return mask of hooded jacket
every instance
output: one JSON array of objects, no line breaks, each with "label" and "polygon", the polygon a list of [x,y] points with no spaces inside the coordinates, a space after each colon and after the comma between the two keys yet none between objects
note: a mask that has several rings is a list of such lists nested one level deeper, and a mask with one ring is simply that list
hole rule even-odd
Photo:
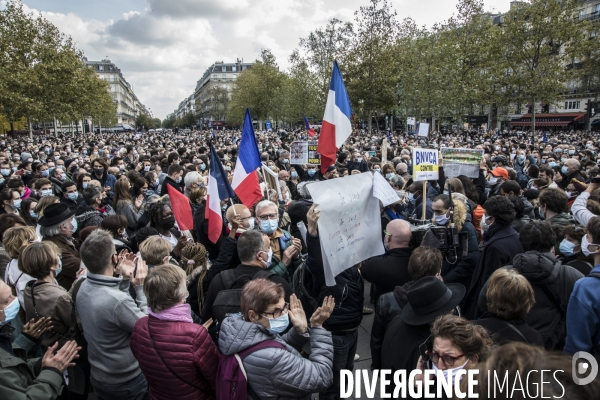
[{"label": "hooded jacket", "polygon": [[[243,365],[247,375],[247,383],[262,400],[277,399],[309,399],[311,393],[319,392],[329,387],[333,381],[333,345],[331,333],[322,328],[310,329],[307,335],[300,335],[294,327],[282,336],[275,334],[270,334],[264,326],[243,320],[241,316],[227,317],[222,323],[219,339],[219,350],[228,357],[266,340],[275,340],[285,345],[286,349],[276,348],[267,348],[256,351],[243,359]],[[305,359],[299,352],[308,341],[310,341],[310,354],[309,359]]]},{"label": "hooded jacket", "polygon": [[[529,251],[515,256],[512,266],[506,268],[515,268],[528,280],[534,289],[535,297],[535,303],[526,318],[527,325],[537,330],[542,336],[546,350],[562,350],[565,342],[566,332],[566,314],[568,303],[576,281],[584,276],[575,269],[566,265],[562,265],[561,261],[551,253],[542,253],[535,251]],[[485,312],[487,311],[487,301],[485,295],[487,288],[486,282],[479,299],[479,308]]]},{"label": "hooded jacket", "polygon": [[75,216],[78,224],[78,230],[84,229],[89,226],[96,226],[100,227],[101,223],[106,216],[113,215],[115,214],[114,210],[109,205],[105,205],[105,213],[103,213],[98,210],[91,207],[86,204],[81,204],[77,209]]},{"label": "hooded jacket", "polygon": [[550,223],[552,225],[558,226],[562,228],[564,228],[568,226],[576,225],[576,222],[572,215],[568,213],[564,212],[553,216],[553,217],[546,220],[546,222]]}]

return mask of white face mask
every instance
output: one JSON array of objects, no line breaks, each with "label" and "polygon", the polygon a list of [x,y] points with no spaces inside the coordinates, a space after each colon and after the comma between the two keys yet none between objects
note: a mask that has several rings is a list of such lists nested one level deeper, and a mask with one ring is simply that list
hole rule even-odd
[{"label": "white face mask", "polygon": [[271,265],[273,252],[271,248],[270,247],[268,252],[262,251],[260,252],[262,253],[266,253],[268,256],[267,261],[265,261],[260,258],[259,258],[262,263],[264,263],[266,268],[269,268],[270,266]]},{"label": "white face mask", "polygon": [[591,254],[595,254],[595,250],[594,252],[589,251],[588,246],[594,244],[589,243],[587,239],[587,235],[584,235],[582,238],[581,246],[581,250],[583,254],[587,257],[591,255]]},{"label": "white face mask", "polygon": [[[465,366],[468,362],[470,358],[465,361],[465,362],[462,366],[456,367],[455,368],[442,370],[443,376],[447,383],[449,378],[453,384],[457,384],[459,382],[454,382],[455,377],[456,373],[462,369],[464,369]],[[436,365],[436,364],[432,362],[433,369],[436,373],[436,376],[439,369]]]}]

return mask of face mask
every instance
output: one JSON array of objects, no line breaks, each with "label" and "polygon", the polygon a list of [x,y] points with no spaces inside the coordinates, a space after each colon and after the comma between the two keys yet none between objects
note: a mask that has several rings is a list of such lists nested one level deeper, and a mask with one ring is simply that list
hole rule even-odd
[{"label": "face mask", "polygon": [[153,184],[156,188],[159,184],[159,180],[158,179],[154,181]]},{"label": "face mask", "polygon": [[[78,227],[78,224],[76,219],[74,217],[71,222],[73,226],[72,233],[73,234],[77,231]],[[62,265],[61,263],[61,267],[62,269]]]},{"label": "face mask", "polygon": [[565,239],[560,243],[559,248],[560,253],[567,257],[569,257],[575,254],[574,249],[576,246],[575,244],[571,242],[566,239]]},{"label": "face mask", "polygon": [[568,173],[568,168],[566,166],[562,166],[561,171],[564,175],[567,175]]},{"label": "face mask", "polygon": [[415,202],[414,194],[412,193],[408,193],[408,198],[409,202],[414,204]]},{"label": "face mask", "polygon": [[3,176],[9,176],[11,172],[11,170],[9,169],[1,169],[0,172]]},{"label": "face mask", "polygon": [[444,214],[442,215],[436,215],[434,216],[435,222],[439,225],[444,225],[448,222],[449,218]]},{"label": "face mask", "polygon": [[574,155],[575,151],[573,150],[569,150],[568,153],[570,155]]},{"label": "face mask", "polygon": [[[54,156],[54,159],[57,160],[61,157],[59,156]],[[84,154],[86,154],[88,153],[84,151]]]},{"label": "face mask", "polygon": [[104,169],[102,168],[94,168],[93,170],[95,175],[99,176],[104,174]]},{"label": "face mask", "polygon": [[276,231],[276,230],[278,226],[278,220],[276,219],[274,220],[260,221],[260,230],[265,233],[267,234],[271,234]]},{"label": "face mask", "polygon": [[227,171],[231,171],[232,167],[231,169],[231,166],[226,166],[225,169]]},{"label": "face mask", "polygon": [[41,176],[43,177],[47,177],[49,176],[49,172],[48,170],[45,170],[41,171]]},{"label": "face mask", "polygon": [[307,172],[310,177],[313,177],[315,175],[316,171],[317,170],[311,169],[310,168]]},{"label": "face mask", "polygon": [[43,189],[45,190],[41,190],[40,195],[41,197],[45,197],[53,195],[52,194],[52,189]]},{"label": "face mask", "polygon": [[549,162],[548,165],[551,169],[552,168],[558,165],[557,164],[557,163],[553,161],[551,162]]},{"label": "face mask", "polygon": [[269,333],[274,334],[279,334],[284,332],[287,328],[289,324],[289,317],[288,313],[286,313],[277,318],[271,319],[273,318],[268,318],[270,326],[268,330]]},{"label": "face mask", "polygon": [[30,216],[35,219],[38,219],[39,215],[33,211],[30,211]]},{"label": "face mask", "polygon": [[272,170],[274,170],[275,165],[274,167],[274,165],[269,165],[268,168]]},{"label": "face mask", "polygon": [[59,267],[56,271],[55,269],[55,277],[59,275],[61,272],[63,267],[62,262],[60,256],[58,259],[58,263]]},{"label": "face mask", "polygon": [[171,217],[163,219],[161,224],[163,229],[168,230],[172,229],[175,225],[175,219],[172,215]]},{"label": "face mask", "polygon": [[376,173],[380,173],[381,175],[381,169],[376,169],[374,170]]},{"label": "face mask", "polygon": [[180,176],[176,181],[176,183],[180,183],[182,180],[182,179]]},{"label": "face mask", "polygon": [[[446,382],[450,381],[448,379],[452,380],[449,382],[454,382],[455,376],[457,372],[464,368],[464,366],[468,363],[469,359],[467,359],[465,363],[461,366],[450,369],[442,370],[443,375]],[[438,368],[436,364],[432,363],[433,369],[437,375]]]},{"label": "face mask", "polygon": [[489,185],[493,186],[494,185],[498,182],[498,179],[495,177],[491,177],[488,181]]},{"label": "face mask", "polygon": [[289,159],[283,159],[283,164],[288,164],[289,163]]},{"label": "face mask", "polygon": [[291,176],[292,176],[293,179],[297,179],[298,178],[298,174],[296,172],[292,172]]},{"label": "face mask", "polygon": [[589,251],[588,247],[590,244],[587,239],[587,235],[584,235],[582,238],[581,246],[581,250],[583,254],[587,257],[588,257],[592,254],[594,254],[593,252]]},{"label": "face mask", "polygon": [[83,182],[82,184],[82,188],[85,189],[88,187],[88,182]]},{"label": "face mask", "polygon": [[74,202],[75,201],[76,201],[78,197],[78,193],[74,192],[76,193],[68,193],[67,196],[68,199]]},{"label": "face mask", "polygon": [[15,209],[19,209],[21,205],[22,200],[18,199],[19,200],[14,200],[13,203],[12,208]]},{"label": "face mask", "polygon": [[67,177],[65,173],[62,173],[60,176],[60,180],[62,181],[66,180],[66,176]]},{"label": "face mask", "polygon": [[363,159],[362,157],[358,157],[357,160],[357,162],[361,163]]},{"label": "face mask", "polygon": [[392,178],[394,175],[393,173],[387,173],[385,176],[388,180]]},{"label": "face mask", "polygon": [[542,159],[542,164],[546,164],[547,159],[546,161],[546,159]]},{"label": "face mask", "polygon": [[266,253],[267,255],[267,261],[260,259],[265,265],[266,268],[269,268],[270,266],[271,265],[273,252],[271,248],[270,247],[268,252],[262,251],[260,252],[262,253]]},{"label": "face mask", "polygon": [[525,156],[522,156],[522,155],[518,157],[518,159],[519,163],[523,163],[525,159]]},{"label": "face mask", "polygon": [[486,221],[490,218],[484,216],[481,221],[481,225],[480,225],[483,230],[486,231],[490,228],[492,224],[488,225]]},{"label": "face mask", "polygon": [[119,170],[124,170],[125,168],[124,164],[121,164],[117,167],[119,167]]},{"label": "face mask", "polygon": [[20,305],[18,300],[19,299],[15,297],[11,303],[3,310],[5,318],[4,321],[0,324],[4,325],[11,321],[12,320],[16,317],[20,309]]},{"label": "face mask", "polygon": [[444,194],[449,196],[449,191],[448,190],[444,190],[443,193]]}]

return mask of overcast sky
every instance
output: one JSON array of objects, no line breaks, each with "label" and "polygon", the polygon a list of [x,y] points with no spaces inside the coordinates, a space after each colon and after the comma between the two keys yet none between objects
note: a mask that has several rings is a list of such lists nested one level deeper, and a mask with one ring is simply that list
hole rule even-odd
[{"label": "overcast sky", "polygon": [[[118,66],[140,100],[151,109],[155,117],[163,118],[177,107],[180,101],[192,94],[197,81],[214,61],[234,62],[238,57],[250,62],[256,59],[262,48],[270,48],[283,68],[288,66],[287,58],[298,45],[299,39],[312,30],[325,25],[330,18],[335,17],[344,21],[352,21],[354,12],[361,6],[369,4],[367,0],[65,0],[22,0],[27,8],[41,12],[63,32],[70,35],[89,60],[99,60],[107,57]],[[454,12],[457,0],[389,0],[401,19],[411,17],[421,25],[428,25],[445,20]],[[484,0],[486,11],[506,12],[509,8],[510,0]]]}]

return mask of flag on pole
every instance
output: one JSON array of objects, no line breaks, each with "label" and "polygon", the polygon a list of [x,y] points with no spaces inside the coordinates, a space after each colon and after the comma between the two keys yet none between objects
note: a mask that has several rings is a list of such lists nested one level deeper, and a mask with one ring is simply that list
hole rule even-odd
[{"label": "flag on pole", "polygon": [[238,158],[235,167],[232,184],[235,193],[245,206],[250,207],[262,198],[262,194],[256,170],[261,166],[260,156],[253,127],[249,108],[247,108],[242,131],[238,152]]},{"label": "flag on pole", "polygon": [[547,141],[547,136],[545,132],[544,132],[542,136],[542,140],[545,144]]},{"label": "flag on pole", "polygon": [[306,116],[304,116],[304,120],[307,132],[309,137],[314,137],[316,134],[314,130],[311,126]]},{"label": "flag on pole", "polygon": [[326,173],[327,168],[335,163],[337,151],[352,133],[351,117],[352,111],[347,92],[336,60],[334,63],[327,101],[318,144],[318,151],[321,156],[321,173]]},{"label": "flag on pole", "polygon": [[194,226],[192,210],[191,208],[189,199],[183,194],[176,189],[171,185],[167,185],[167,189],[169,197],[171,203],[174,216],[181,231],[193,230]]},{"label": "flag on pole", "polygon": [[207,195],[205,213],[205,217],[208,221],[208,238],[212,243],[216,243],[222,234],[223,224],[223,220],[221,212],[221,201],[235,197],[235,193],[230,185],[223,167],[212,143],[209,143],[210,149],[210,163]]},{"label": "flag on pole", "polygon": [[386,132],[386,137],[389,143],[390,142],[391,144],[391,134],[389,130],[387,131]]}]

